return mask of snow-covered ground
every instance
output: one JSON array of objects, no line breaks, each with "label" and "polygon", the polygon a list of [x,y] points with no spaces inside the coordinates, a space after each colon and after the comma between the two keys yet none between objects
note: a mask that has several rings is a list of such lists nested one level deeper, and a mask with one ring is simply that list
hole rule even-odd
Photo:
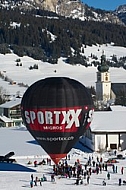
[{"label": "snow-covered ground", "polygon": [[[113,173],[112,166],[108,166],[108,171],[101,171],[103,172],[98,174],[92,173],[90,177],[90,182],[87,186],[87,180],[83,179],[83,185],[75,185],[76,177],[67,178],[59,176],[55,176],[56,183],[51,183],[51,174],[53,171],[53,162],[51,162],[51,166],[47,165],[39,165],[36,167],[34,167],[34,161],[36,160],[38,163],[45,159],[45,162],[48,156],[39,145],[35,144],[35,142],[33,138],[25,128],[26,127],[16,127],[14,128],[0,128],[0,155],[4,155],[11,151],[15,151],[15,155],[11,158],[16,158],[16,163],[0,163],[0,190],[15,190],[30,189],[31,173],[35,177],[41,178],[44,173],[47,178],[47,181],[42,183],[41,187],[38,181],[38,185],[33,187],[33,189],[42,189],[47,190],[45,189],[53,190],[58,189],[65,190],[69,188],[69,190],[84,189],[108,189],[108,190],[112,189],[117,190],[118,188],[122,189],[126,189],[126,187],[122,182],[122,186],[119,187],[118,183],[119,179],[126,180],[126,159],[120,160],[116,160],[119,162],[114,165],[117,166],[117,173]],[[107,153],[100,154],[96,153],[91,154],[85,153],[75,149],[72,149],[70,153],[70,160],[67,160],[68,164],[73,166],[75,162],[78,158],[85,172],[85,166],[83,166],[87,163],[89,156],[96,161],[97,156],[105,161],[110,157],[116,157],[113,155],[111,156]],[[107,186],[101,186],[104,178],[106,180]],[[121,169],[123,165],[124,169],[124,175],[121,174]],[[110,172],[110,180],[107,179],[107,173]],[[125,158],[125,152],[118,152],[118,154],[122,154]],[[28,163],[30,160],[31,164],[29,166]],[[87,169],[90,167],[89,165]],[[92,167],[91,165],[92,169],[95,169]]]},{"label": "snow-covered ground", "polygon": [[[12,53],[13,54],[8,54],[4,55],[0,54],[0,72],[5,76],[3,77],[7,77],[17,84],[10,85],[10,83],[9,82],[5,82],[4,80],[0,78],[0,87],[1,85],[5,89],[7,94],[15,95],[18,91],[22,96],[26,89],[25,87],[19,87],[18,83],[22,83],[25,85],[29,85],[29,86],[36,81],[47,77],[60,76],[70,77],[79,81],[87,87],[90,86],[94,86],[95,88],[96,76],[97,68],[95,67],[89,67],[87,68],[83,66],[79,65],[74,66],[67,64],[64,62],[64,58],[60,58],[58,61],[58,64],[54,64],[44,63],[41,61],[32,59],[32,58],[26,56],[22,57],[18,57],[18,56]],[[103,45],[99,46],[94,46],[85,48],[84,56],[85,54],[89,59],[89,63],[94,60],[91,59],[91,54],[97,56],[99,61],[100,61],[101,56],[103,51],[104,51],[107,59],[109,59],[114,55],[118,56],[117,57],[117,58],[121,57],[126,56],[126,48],[108,45]],[[126,82],[126,71],[122,68],[111,68],[109,69],[110,73],[110,78],[112,83],[121,83]],[[36,64],[38,65],[38,69],[29,70],[29,66],[33,66]],[[16,63],[17,58],[21,60],[22,66],[16,66],[17,62]]]}]

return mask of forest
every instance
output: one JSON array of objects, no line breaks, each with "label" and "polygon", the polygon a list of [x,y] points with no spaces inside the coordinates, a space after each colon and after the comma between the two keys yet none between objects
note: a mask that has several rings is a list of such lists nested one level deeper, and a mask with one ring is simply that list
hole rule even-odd
[{"label": "forest", "polygon": [[117,46],[121,46],[126,47],[126,27],[121,25],[113,24],[109,24],[104,22],[86,21],[82,21],[78,19],[67,18],[57,15],[56,13],[42,10],[34,10],[22,12],[18,9],[12,10],[4,9],[0,9],[0,53],[6,54],[13,50],[14,53],[20,56],[27,55],[35,59],[38,59],[43,61],[47,61],[53,64],[57,63],[57,59],[62,56],[67,58],[67,62],[71,64],[79,63],[88,66],[86,61],[86,57],[82,55],[87,45],[92,46],[98,44],[104,44],[113,42]]}]

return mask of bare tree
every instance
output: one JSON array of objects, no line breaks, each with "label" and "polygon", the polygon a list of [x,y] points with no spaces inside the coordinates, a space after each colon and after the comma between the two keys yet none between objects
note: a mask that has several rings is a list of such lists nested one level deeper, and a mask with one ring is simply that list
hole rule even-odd
[{"label": "bare tree", "polygon": [[4,103],[4,102],[8,101],[8,95],[6,89],[4,89],[4,88],[0,86],[0,104]]}]

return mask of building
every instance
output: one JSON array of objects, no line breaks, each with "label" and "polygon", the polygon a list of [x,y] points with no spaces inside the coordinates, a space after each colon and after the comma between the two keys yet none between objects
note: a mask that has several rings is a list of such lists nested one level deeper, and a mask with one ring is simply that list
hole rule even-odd
[{"label": "building", "polygon": [[97,151],[116,150],[114,149],[121,150],[125,150],[126,148],[126,107],[124,106],[111,106],[111,111],[95,111],[94,114],[93,119],[90,125],[90,128],[87,129],[85,133],[78,141],[75,145],[74,147],[81,150],[85,152],[91,153],[92,152]]},{"label": "building", "polygon": [[10,127],[14,126],[14,123],[12,119],[5,117],[7,116],[0,115],[0,127]]},{"label": "building", "polygon": [[111,83],[111,90],[115,96],[116,100],[116,103],[124,106],[125,104],[126,106],[126,83]]},{"label": "building", "polygon": [[114,149],[118,149],[125,150],[126,148],[126,107],[122,106],[111,106],[111,110],[113,111],[100,111],[94,112],[94,115],[93,120],[90,127],[91,128],[92,138],[94,146],[94,150],[96,151]]},{"label": "building", "polygon": [[96,99],[100,104],[115,103],[115,100],[119,102],[116,102],[121,105],[126,105],[126,83],[111,83],[110,76],[109,67],[106,62],[106,57],[103,51],[101,58],[101,63],[98,67],[97,75],[96,88]]},{"label": "building", "polygon": [[[11,125],[7,125],[10,126],[21,125],[22,121],[21,112],[20,104],[21,106],[21,98],[16,98],[10,101],[5,102],[5,103],[0,105],[0,116],[3,117],[3,116],[13,121],[13,125],[11,122]],[[5,124],[2,126],[6,126]]]},{"label": "building", "polygon": [[101,57],[101,65],[98,66],[97,78],[96,85],[96,97],[98,101],[106,101],[111,99],[111,83],[110,78],[109,67],[106,63],[106,58],[104,54],[104,52]]},{"label": "building", "polygon": [[97,151],[101,149],[119,149],[123,150],[126,149],[126,120],[126,107],[124,107],[125,104],[126,106],[126,83],[111,83],[110,76],[109,67],[106,62],[106,58],[103,51],[101,58],[101,63],[98,67],[97,77],[96,86],[96,99],[98,103],[99,109],[101,105],[109,103],[109,105],[113,105],[111,103],[115,103],[119,104],[124,106],[116,106],[114,107],[117,109],[112,109],[115,108],[111,106],[112,110],[113,111],[103,111],[95,112],[94,114],[94,118],[91,124],[91,128],[92,138],[94,145],[94,150]]},{"label": "building", "polygon": [[[112,110],[110,111],[95,111],[94,113],[93,120],[90,127],[90,130],[86,131],[86,132],[79,140],[76,145],[77,149],[78,147],[83,151],[90,152],[104,150],[115,149],[119,149],[123,150],[126,149],[126,107],[122,106],[115,106],[115,110],[114,108],[113,110],[114,106],[111,106]],[[101,63],[98,67],[97,75],[96,88],[96,107],[99,109],[104,110],[104,108],[109,108],[104,106],[107,106],[114,105],[116,99],[121,105],[126,105],[126,83],[111,83],[110,76],[109,67],[106,62],[106,57],[103,51],[101,58]]]}]

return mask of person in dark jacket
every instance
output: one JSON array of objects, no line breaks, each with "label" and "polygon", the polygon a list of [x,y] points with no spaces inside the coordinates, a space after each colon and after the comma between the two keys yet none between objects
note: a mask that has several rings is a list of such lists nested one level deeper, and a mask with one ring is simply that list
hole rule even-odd
[{"label": "person in dark jacket", "polygon": [[90,176],[88,174],[87,179],[87,184],[89,184]]},{"label": "person in dark jacket", "polygon": [[31,181],[33,181],[33,174],[31,174]]},{"label": "person in dark jacket", "polygon": [[119,178],[119,186],[121,186],[121,182],[122,182],[121,178]]},{"label": "person in dark jacket", "polygon": [[33,181],[31,179],[30,184],[31,189],[33,186]]},{"label": "person in dark jacket", "polygon": [[108,171],[107,176],[108,180],[110,180],[110,173]]}]

